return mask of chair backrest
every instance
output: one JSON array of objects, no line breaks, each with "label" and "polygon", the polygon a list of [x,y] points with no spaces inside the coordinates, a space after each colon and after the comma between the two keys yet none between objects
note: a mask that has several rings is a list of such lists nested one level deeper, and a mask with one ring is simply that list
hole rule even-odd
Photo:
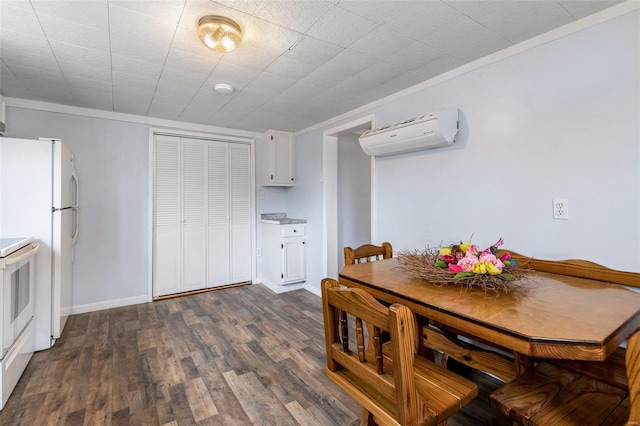
[{"label": "chair backrest", "polygon": [[628,339],[625,360],[626,367],[629,385],[630,409],[630,416],[627,424],[640,424],[640,328]]},{"label": "chair backrest", "polygon": [[[388,309],[370,295],[361,289],[341,289],[336,280],[326,279],[322,281],[322,291],[327,359],[327,375],[358,400],[369,413],[380,415],[377,409],[384,410],[399,424],[414,424],[428,416],[424,402],[416,390],[414,379],[414,360],[416,333],[414,314],[406,307],[395,303]],[[381,331],[389,331],[391,349],[390,357],[383,361],[383,351],[380,336]],[[373,331],[372,336],[365,336],[365,322]],[[354,317],[354,327],[350,327],[347,313]],[[350,328],[355,330],[355,339],[348,334]],[[355,341],[356,352],[350,349]]]},{"label": "chair backrest", "polygon": [[345,247],[344,250],[345,265],[349,265],[357,263],[363,263],[375,260],[391,258],[393,254],[392,245],[388,242],[383,242],[381,246],[378,246],[370,244],[366,244],[354,249],[350,247]]}]

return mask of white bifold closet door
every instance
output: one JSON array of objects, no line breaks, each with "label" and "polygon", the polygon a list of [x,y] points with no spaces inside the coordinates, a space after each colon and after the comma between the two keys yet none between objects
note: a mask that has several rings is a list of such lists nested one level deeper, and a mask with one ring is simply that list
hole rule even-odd
[{"label": "white bifold closet door", "polygon": [[154,236],[153,259],[153,297],[231,284],[251,280],[251,258],[250,145],[156,135],[155,139],[154,160]]}]

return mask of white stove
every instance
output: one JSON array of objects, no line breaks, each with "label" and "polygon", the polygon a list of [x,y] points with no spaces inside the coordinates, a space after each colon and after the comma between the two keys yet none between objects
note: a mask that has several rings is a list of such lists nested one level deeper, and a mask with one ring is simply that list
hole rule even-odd
[{"label": "white stove", "polygon": [[0,238],[0,409],[3,408],[24,370],[34,351],[33,323],[34,307],[34,256],[40,246],[33,242],[33,238]]}]

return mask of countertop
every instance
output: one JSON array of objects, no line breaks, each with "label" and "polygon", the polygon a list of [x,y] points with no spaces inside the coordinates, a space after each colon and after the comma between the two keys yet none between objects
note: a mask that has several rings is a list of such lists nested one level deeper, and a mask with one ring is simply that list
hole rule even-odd
[{"label": "countertop", "polygon": [[306,224],[308,220],[302,219],[288,218],[285,213],[261,213],[261,223],[277,224],[281,225],[294,224]]}]

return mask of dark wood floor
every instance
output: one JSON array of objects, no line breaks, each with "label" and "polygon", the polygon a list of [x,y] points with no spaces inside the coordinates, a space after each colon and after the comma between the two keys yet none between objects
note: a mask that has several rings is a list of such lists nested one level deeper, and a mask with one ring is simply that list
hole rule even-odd
[{"label": "dark wood floor", "polygon": [[[95,425],[102,424],[189,425],[194,424],[239,425],[357,425],[361,408],[326,378],[323,371],[325,362],[321,304],[318,297],[304,290],[276,295],[261,285],[251,285],[156,302],[72,316],[61,338],[52,349],[35,354],[0,416],[0,425]],[[510,424],[488,406],[488,393],[500,385],[498,381],[476,372],[470,377],[480,385],[480,396],[448,421],[448,425]]]}]

